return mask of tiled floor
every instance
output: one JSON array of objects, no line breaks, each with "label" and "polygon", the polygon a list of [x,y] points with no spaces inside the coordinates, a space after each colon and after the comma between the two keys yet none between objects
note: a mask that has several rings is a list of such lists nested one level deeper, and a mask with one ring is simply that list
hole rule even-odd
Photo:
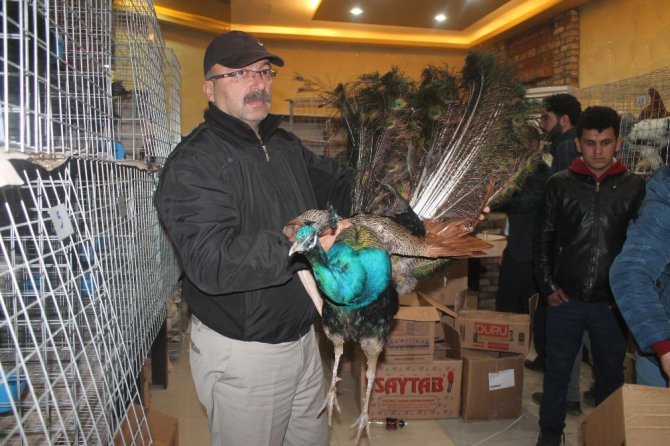
[{"label": "tiled floor", "polygon": [[[379,427],[371,427],[372,442],[364,437],[359,444],[363,446],[374,445],[396,446],[407,445],[419,446],[448,445],[463,446],[488,445],[505,446],[534,445],[538,434],[537,420],[539,408],[531,399],[532,392],[541,391],[542,377],[541,373],[525,369],[524,377],[523,411],[518,419],[488,421],[484,422],[465,422],[460,418],[445,420],[411,420],[406,427],[391,432]],[[204,446],[209,444],[209,436],[205,409],[198,402],[190,373],[188,357],[189,337],[187,333],[184,340],[181,359],[171,362],[168,389],[153,387],[151,394],[151,408],[179,418],[179,446]],[[330,446],[349,446],[353,444],[353,431],[348,428],[359,414],[353,395],[353,380],[350,373],[340,374],[343,379],[338,385],[339,394],[338,399],[343,413],[334,415]],[[568,417],[565,432],[566,444],[575,446],[580,444],[579,430],[582,417]],[[591,382],[590,369],[585,363],[582,368],[582,386],[585,390]],[[591,408],[582,403],[584,415],[590,412]]]}]

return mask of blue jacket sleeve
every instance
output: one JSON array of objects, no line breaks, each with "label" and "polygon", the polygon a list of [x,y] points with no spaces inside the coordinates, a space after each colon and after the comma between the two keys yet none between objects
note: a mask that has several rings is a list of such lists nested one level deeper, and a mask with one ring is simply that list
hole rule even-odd
[{"label": "blue jacket sleeve", "polygon": [[650,346],[657,342],[670,339],[670,165],[655,174],[648,182],[646,195],[638,218],[629,225],[626,241],[621,252],[615,260],[610,270],[610,285],[620,310],[639,346],[644,352],[652,352]]}]

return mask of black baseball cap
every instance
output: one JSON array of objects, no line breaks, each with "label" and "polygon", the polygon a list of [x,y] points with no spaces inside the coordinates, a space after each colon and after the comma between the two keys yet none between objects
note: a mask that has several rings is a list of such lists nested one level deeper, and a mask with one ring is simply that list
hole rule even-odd
[{"label": "black baseball cap", "polygon": [[268,52],[262,42],[250,34],[240,31],[229,31],[214,38],[207,48],[204,57],[204,75],[217,63],[230,68],[242,68],[262,59],[267,59],[273,64],[279,66],[284,66],[284,62],[282,58]]}]

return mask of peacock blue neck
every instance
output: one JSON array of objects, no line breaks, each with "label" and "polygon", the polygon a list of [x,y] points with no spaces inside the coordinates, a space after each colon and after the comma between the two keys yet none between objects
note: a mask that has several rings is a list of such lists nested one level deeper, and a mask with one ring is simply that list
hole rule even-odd
[{"label": "peacock blue neck", "polygon": [[389,255],[384,250],[375,248],[365,248],[355,249],[344,243],[335,243],[326,254],[320,246],[310,251],[308,255],[317,282],[326,296],[333,304],[348,309],[357,309],[368,305],[379,297],[389,287],[391,280],[391,263]]}]

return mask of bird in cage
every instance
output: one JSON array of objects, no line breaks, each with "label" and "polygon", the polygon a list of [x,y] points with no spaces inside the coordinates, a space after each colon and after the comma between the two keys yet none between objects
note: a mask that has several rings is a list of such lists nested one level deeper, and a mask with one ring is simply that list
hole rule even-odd
[{"label": "bird in cage", "polygon": [[669,115],[664,105],[663,101],[659,92],[654,88],[649,88],[648,90],[649,100],[650,98],[649,104],[644,107],[640,112],[639,117],[640,120],[645,119],[650,119],[663,118]]},{"label": "bird in cage", "polygon": [[[413,290],[417,280],[428,277],[443,268],[453,259],[479,255],[491,246],[472,233],[485,206],[504,188],[509,189],[510,183],[532,153],[528,129],[528,102],[524,99],[525,89],[515,80],[509,63],[491,54],[471,52],[460,75],[440,78],[445,88],[441,90],[428,81],[416,86],[395,69],[384,75],[368,75],[351,84],[341,84],[332,90],[318,89],[319,96],[340,111],[354,157],[356,173],[352,190],[351,218],[343,221],[332,208],[309,210],[287,223],[283,232],[294,242],[289,255],[302,254],[309,260],[317,284],[323,295],[322,323],[325,334],[334,345],[335,357],[330,386],[322,408],[331,424],[333,408],[339,410],[337,399],[338,366],[345,341],[359,342],[366,359],[366,392],[360,416],[352,426],[356,431],[355,444],[359,441],[364,430],[369,438],[368,409],[379,356],[383,349],[398,307],[398,295]],[[335,230],[339,231],[332,246],[327,251],[320,245],[319,236]],[[438,100],[420,89],[426,86],[443,94]],[[306,80],[308,88],[316,92],[315,83]]]}]

